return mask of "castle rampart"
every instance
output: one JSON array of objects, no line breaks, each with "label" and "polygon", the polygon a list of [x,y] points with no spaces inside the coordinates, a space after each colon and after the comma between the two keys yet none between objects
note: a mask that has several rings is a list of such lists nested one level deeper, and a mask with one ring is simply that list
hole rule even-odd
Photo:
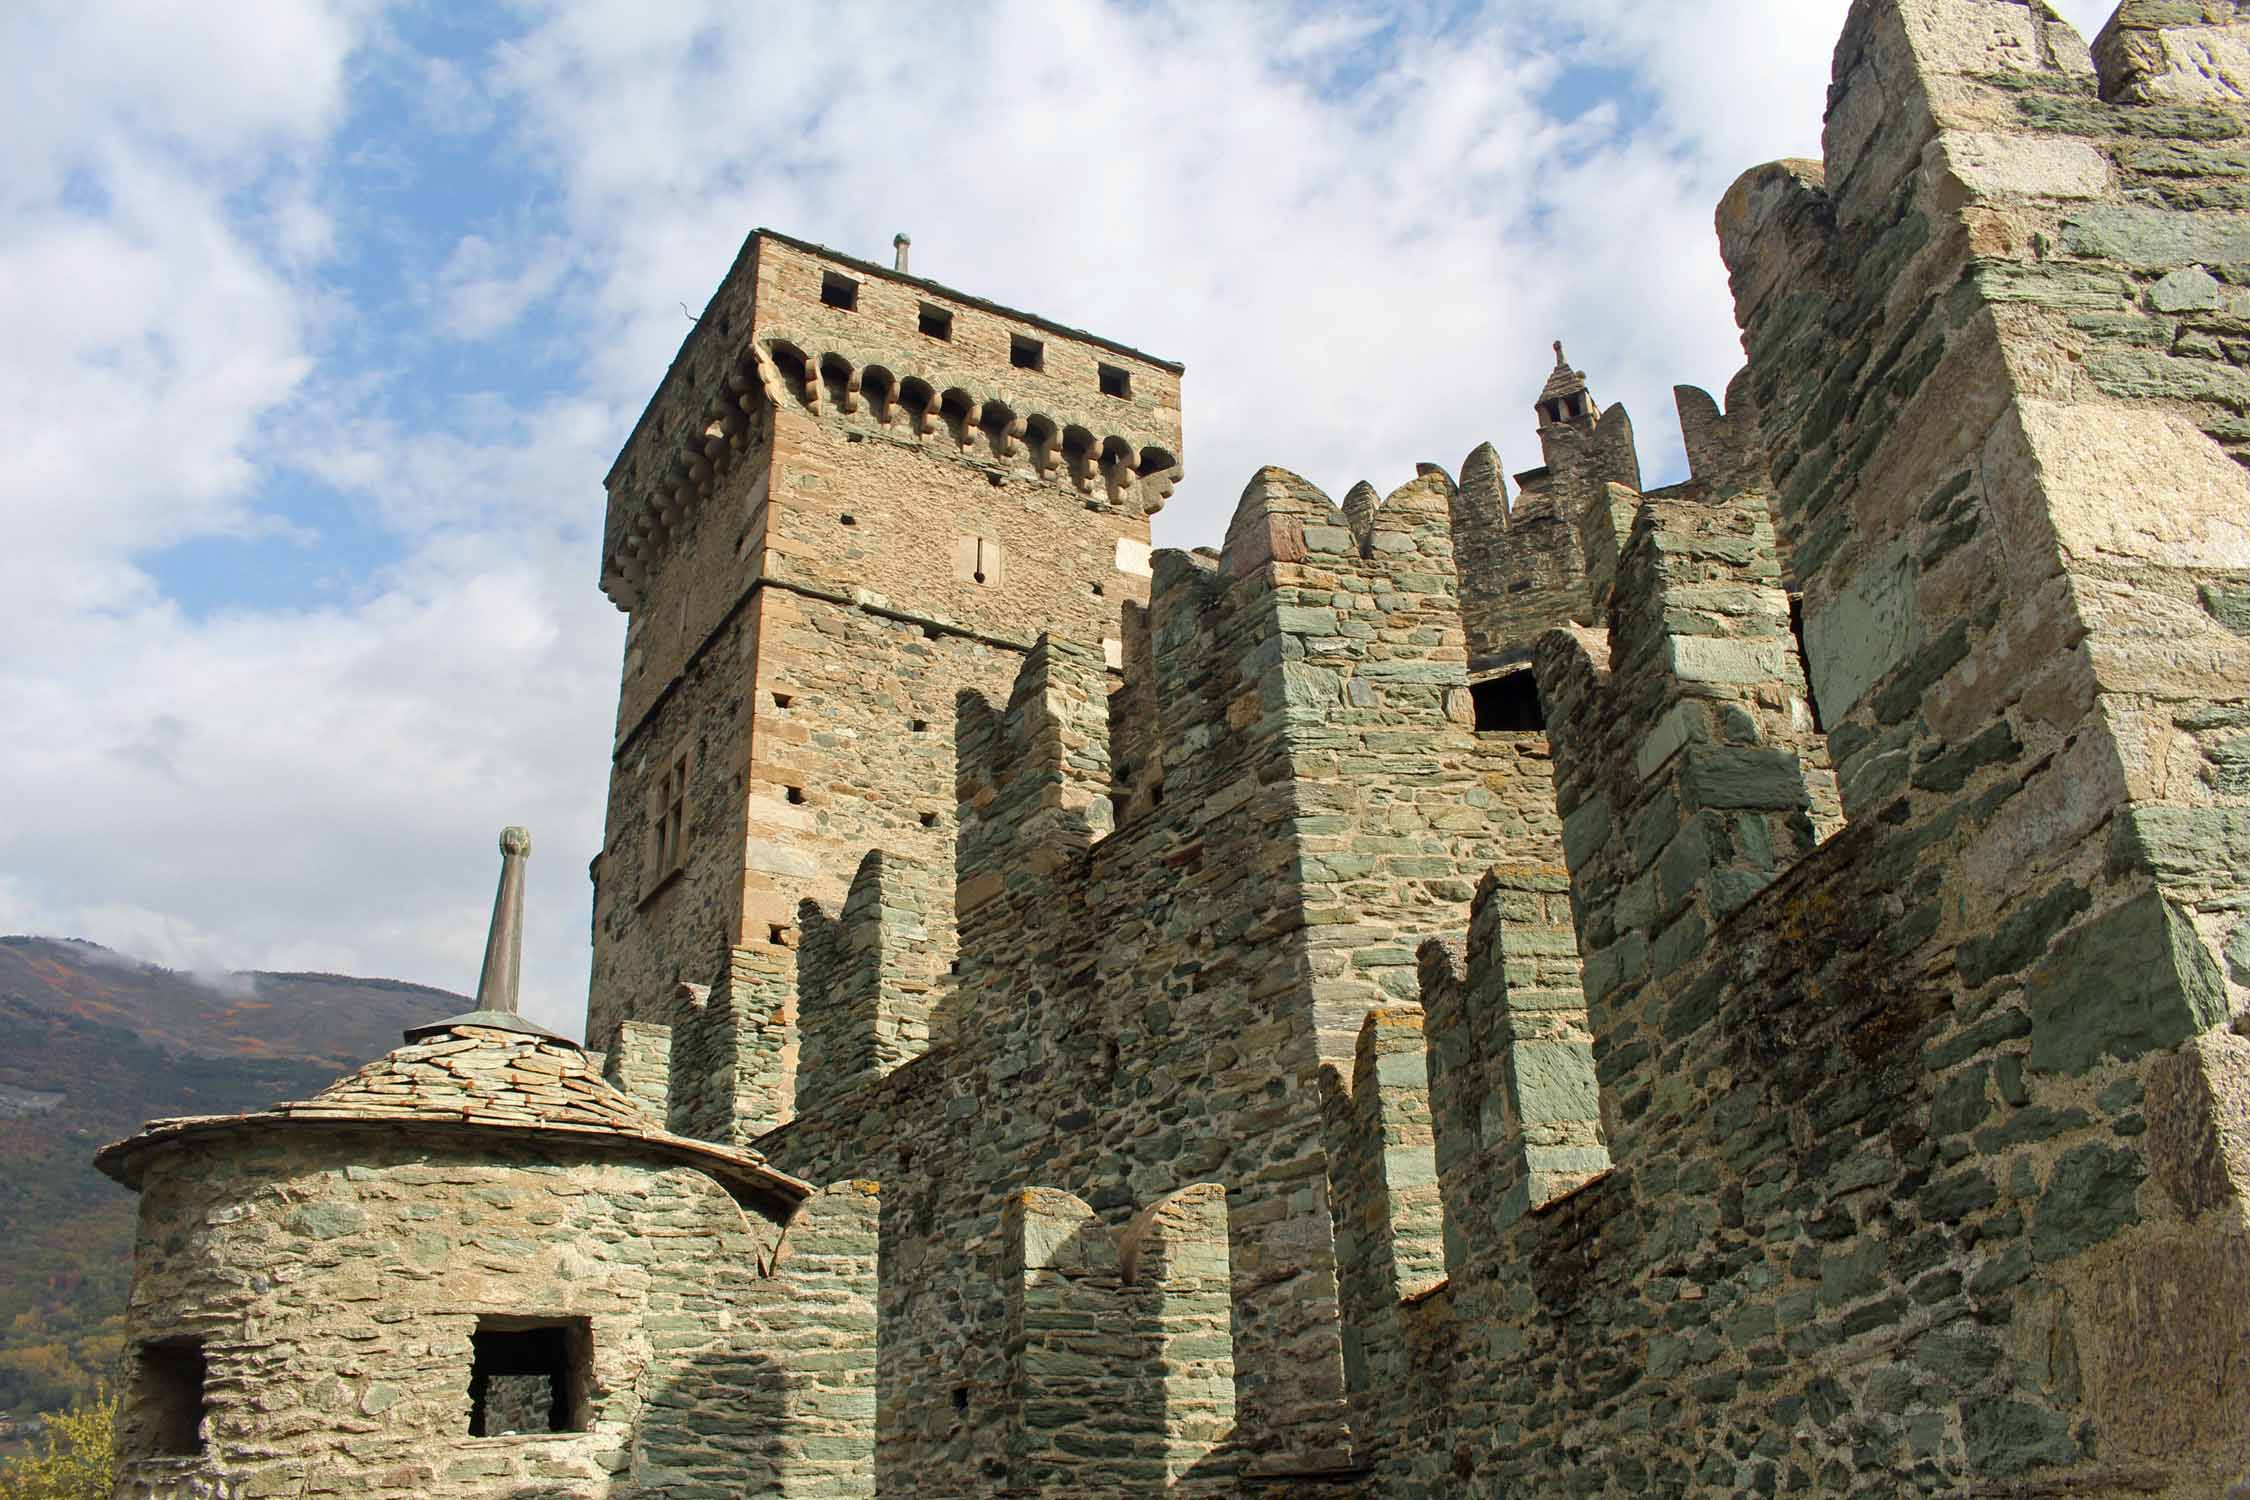
[{"label": "castle rampart", "polygon": [[[477,1041],[546,1058],[605,1124],[596,1166],[498,1126],[558,1107],[544,1082],[416,1160],[311,1135],[284,1193],[256,1117],[113,1148],[152,1165],[134,1335],[159,1363],[184,1309],[245,1394],[276,1384],[303,1437],[344,1484],[394,1462],[420,1494],[917,1493],[952,1496],[2234,1495],[2250,1485],[2250,902],[2250,432],[2240,426],[2250,42],[2230,0],[2131,0],[2092,49],[2031,0],[1855,0],[1837,54],[1824,157],[1746,173],[1718,213],[1749,364],[1719,401],[1678,390],[1689,477],[1645,491],[1630,420],[1562,357],[1535,402],[1543,463],[1507,484],[1496,449],[1336,503],[1285,469],[1253,475],[1217,550],[1145,552],[1146,521],[1178,463],[1177,367],[773,235],[754,237],[614,471],[604,576],[661,683],[626,682],[589,1020],[608,1084],[559,1039]],[[595,1340],[593,1426],[417,1469],[399,1445],[457,1439],[462,1307],[520,1307],[560,1288]],[[311,1336],[289,1358],[321,1387],[303,1398],[245,1327],[291,1329],[339,1303],[356,1362]],[[234,1470],[298,1476],[304,1454],[249,1455],[258,1425],[230,1386],[207,1430]],[[661,769],[691,745],[685,858]],[[447,1213],[468,1227],[425,1266],[417,1235]],[[397,1366],[407,1400],[375,1411],[367,1372]],[[286,1200],[359,1216],[268,1222]]]}]

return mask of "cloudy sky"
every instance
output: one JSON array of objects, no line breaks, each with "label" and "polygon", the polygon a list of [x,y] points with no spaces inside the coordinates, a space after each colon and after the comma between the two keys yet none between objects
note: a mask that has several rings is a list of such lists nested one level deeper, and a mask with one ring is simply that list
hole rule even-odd
[{"label": "cloudy sky", "polygon": [[[747,229],[762,224],[876,259],[907,229],[919,273],[1186,361],[1187,481],[1157,523],[1160,544],[1214,543],[1249,472],[1275,461],[1341,493],[1362,476],[1386,489],[1489,438],[1513,467],[1536,461],[1528,407],[1561,336],[1601,397],[1630,404],[1652,483],[1680,475],[1670,385],[1722,386],[1740,362],[1710,211],[1739,170],[1776,156],[1817,154],[1828,57],[1846,0],[1529,0],[1380,6],[1010,0],[956,6],[639,0],[497,6],[345,0],[17,0],[1,9],[0,420],[14,458],[0,473],[0,930],[86,937],[178,968],[316,968],[472,986],[503,821],[532,826],[527,1008],[575,1031],[586,985],[587,861],[597,849],[623,619],[595,591],[602,472]],[[2054,0],[2090,36],[2109,0]]]}]

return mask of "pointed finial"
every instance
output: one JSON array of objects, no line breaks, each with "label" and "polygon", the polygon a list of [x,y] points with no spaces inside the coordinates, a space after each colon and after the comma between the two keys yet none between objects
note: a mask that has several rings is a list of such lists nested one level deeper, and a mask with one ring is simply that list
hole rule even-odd
[{"label": "pointed finial", "polygon": [[477,995],[477,1010],[518,1014],[522,936],[523,868],[530,849],[530,836],[524,828],[512,826],[503,829],[499,839],[503,862]]},{"label": "pointed finial", "polygon": [[1567,362],[1562,341],[1558,339],[1553,344],[1558,368],[1567,368]]}]

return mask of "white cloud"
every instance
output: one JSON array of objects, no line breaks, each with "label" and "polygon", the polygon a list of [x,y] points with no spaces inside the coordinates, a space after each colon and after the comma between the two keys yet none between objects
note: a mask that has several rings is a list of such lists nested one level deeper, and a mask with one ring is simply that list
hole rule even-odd
[{"label": "white cloud", "polygon": [[544,237],[527,247],[521,255],[512,257],[479,233],[462,237],[438,274],[436,288],[443,331],[457,339],[486,339],[513,326],[530,308],[551,295],[569,268],[569,247],[557,237]]},{"label": "white cloud", "polygon": [[[876,257],[906,228],[924,274],[1187,361],[1188,482],[1159,523],[1168,544],[1213,542],[1251,470],[1278,461],[1340,493],[1360,476],[1387,487],[1491,437],[1516,468],[1536,462],[1529,407],[1560,335],[1603,397],[1631,405],[1652,478],[1677,473],[1670,385],[1722,386],[1740,361],[1710,214],[1736,173],[1770,156],[1813,153],[1841,0],[1594,0],[1565,10],[1513,0],[1466,19],[1419,6],[1267,7],[1000,0],[990,7],[732,6],[709,0],[534,5],[485,71],[420,56],[363,0],[192,7],[101,0],[0,13],[0,84],[11,93],[11,172],[0,180],[0,395],[19,435],[1,481],[0,694],[15,722],[0,744],[0,926],[86,936],[187,968],[313,968],[471,985],[504,821],[533,827],[526,995],[539,1019],[575,1028],[585,996],[586,859],[599,847],[620,621],[593,589],[601,475],[621,436],[750,227],[762,223]],[[456,143],[491,126],[552,193],[435,228],[409,258],[438,270],[407,302],[407,340],[457,356],[528,325],[583,370],[574,386],[534,399],[470,398],[411,421],[381,399],[399,372],[351,363],[356,306],[321,274],[357,214],[335,182],[416,180],[413,132],[360,132],[352,178],[329,173],[359,58],[419,82],[414,129]],[[184,613],[141,570],[149,549],[183,538],[274,530],[256,497],[277,471],[317,475],[396,545],[396,558],[311,607]],[[1628,71],[1628,86],[1569,119],[1554,105],[1590,63]]]}]

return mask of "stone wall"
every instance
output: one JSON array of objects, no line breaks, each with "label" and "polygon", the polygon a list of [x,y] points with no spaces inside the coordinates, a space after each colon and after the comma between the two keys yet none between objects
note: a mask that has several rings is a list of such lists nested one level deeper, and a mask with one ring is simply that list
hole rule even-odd
[{"label": "stone wall", "polygon": [[[953,839],[951,712],[958,691],[1004,694],[1022,654],[1042,630],[1084,642],[1114,666],[1122,659],[1122,613],[1147,599],[1149,520],[1180,475],[1179,368],[1096,338],[761,231],[719,289],[611,472],[603,584],[631,617],[604,852],[596,864],[595,955],[588,1038],[605,1047],[620,1020],[662,1018],[677,984],[712,985],[734,950],[796,947],[801,902],[840,903],[864,852],[881,847],[903,866],[942,870]],[[667,781],[684,761],[690,769],[684,862],[653,861]],[[951,967],[948,881],[936,884],[928,908],[937,941],[922,959],[933,986]],[[766,1126],[787,1119],[794,1082],[780,1081]],[[773,1018],[785,1033],[796,1024],[793,996]],[[1017,363],[1024,340],[1037,345],[1036,369]],[[930,311],[943,314],[945,337],[926,331]]]},{"label": "stone wall", "polygon": [[[154,1457],[149,1404],[130,1400],[123,1415],[124,1496],[563,1496],[872,1494],[874,1186],[850,1183],[808,1199],[783,1230],[692,1169],[574,1154],[568,1147],[413,1139],[410,1126],[345,1132],[308,1128],[174,1146],[145,1182],[131,1313],[134,1342],[198,1339],[208,1363],[201,1455]],[[471,1336],[494,1319],[581,1323],[586,1350],[573,1431],[469,1437]]]},{"label": "stone wall", "polygon": [[[1719,402],[1680,390],[1689,480],[1648,495],[1622,407],[1551,422],[1511,508],[1494,452],[1337,505],[1283,470],[1254,477],[1217,552],[1161,553],[1111,630],[1067,600],[1122,533],[1167,407],[1120,409],[1117,436],[1044,463],[1028,375],[908,391],[905,326],[924,294],[865,281],[862,311],[796,315],[750,361],[782,406],[773,437],[815,480],[773,526],[817,660],[839,670],[809,701],[838,705],[819,755],[873,812],[835,823],[795,914],[802,945],[736,947],[710,992],[672,1000],[670,1048],[626,1030],[614,1069],[696,1133],[747,1140],[808,1181],[880,1180],[871,1412],[855,1385],[832,1434],[866,1445],[876,1485],[964,1495],[2217,1494],[2249,1480],[2250,1328],[2231,1294],[2250,1268],[2250,1056],[2243,870],[2250,869],[2250,510],[2233,376],[2242,110],[2232,5],[2130,4],[2099,51],[2023,0],[1858,0],[1839,46],[1825,160],[1747,174],[1719,215],[1750,365]],[[924,626],[836,544],[844,488],[864,464],[885,539],[920,490],[955,529],[998,495],[1076,493],[1088,530],[1000,544],[1001,583],[948,582],[932,548],[903,574],[951,613]],[[1474,732],[1470,679],[1532,663],[1547,731]],[[979,613],[1022,555],[1048,575],[1045,634]],[[929,838],[894,815],[942,764],[955,808]],[[923,629],[990,654],[974,670],[898,660]],[[776,295],[818,302],[809,254],[774,270]],[[897,733],[902,701],[946,743],[942,762]],[[929,860],[952,838],[952,910]]]}]

